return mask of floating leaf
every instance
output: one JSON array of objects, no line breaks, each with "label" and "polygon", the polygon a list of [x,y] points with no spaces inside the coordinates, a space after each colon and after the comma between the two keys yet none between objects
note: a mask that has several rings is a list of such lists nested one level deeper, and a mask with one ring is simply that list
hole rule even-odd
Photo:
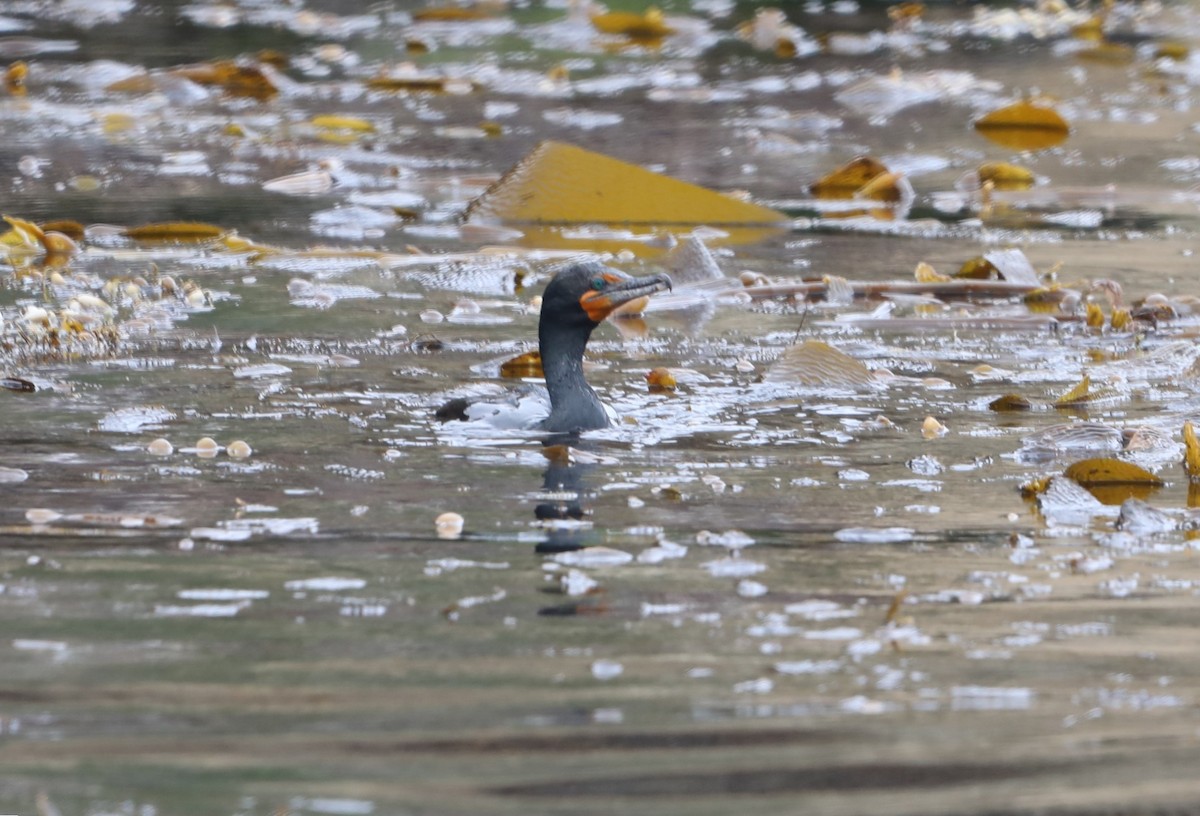
[{"label": "floating leaf", "polygon": [[955,278],[964,279],[990,279],[999,277],[999,271],[985,258],[980,255],[965,262],[954,276]]},{"label": "floating leaf", "polygon": [[611,12],[591,16],[591,22],[598,31],[605,34],[625,36],[638,41],[648,41],[659,40],[676,32],[666,24],[663,13],[655,7],[649,7],[643,15],[632,12]]},{"label": "floating leaf", "polygon": [[311,123],[314,127],[335,130],[344,130],[362,133],[370,133],[375,131],[375,125],[367,120],[355,117],[336,115],[317,115],[312,118]]},{"label": "floating leaf", "polygon": [[944,435],[948,432],[948,428],[941,422],[932,416],[928,416],[923,420],[922,427],[922,436],[927,439],[933,439]]},{"label": "floating leaf", "polygon": [[427,92],[460,94],[472,92],[476,87],[473,82],[437,75],[412,73],[395,75],[381,74],[366,80],[365,84],[371,90],[391,92]]},{"label": "floating leaf", "polygon": [[990,410],[998,412],[1025,411],[1031,410],[1032,405],[1027,398],[1017,394],[1007,394],[993,400],[988,406]]},{"label": "floating leaf", "polygon": [[843,200],[850,199],[865,186],[879,176],[889,172],[886,166],[876,159],[868,156],[861,156],[850,161],[820,179],[810,187],[810,193],[818,199],[831,200]]},{"label": "floating leaf", "polygon": [[1155,52],[1155,58],[1166,59],[1170,59],[1176,61],[1182,61],[1188,58],[1190,50],[1187,44],[1177,41],[1167,41],[1159,44]]},{"label": "floating leaf", "polygon": [[1087,402],[1091,398],[1089,394],[1090,384],[1090,376],[1085,375],[1081,381],[1064,394],[1057,398],[1054,402],[1055,407],[1072,407]]},{"label": "floating leaf", "polygon": [[781,225],[787,218],[781,213],[656,173],[623,161],[564,143],[544,141],[506,173],[467,208],[467,220],[491,219],[520,223],[565,224],[590,223],[594,224],[749,225]]},{"label": "floating leaf", "polygon": [[18,61],[11,64],[5,72],[3,81],[6,90],[13,96],[25,96],[27,92],[28,66],[24,61]]},{"label": "floating leaf", "polygon": [[4,216],[4,221],[8,223],[12,229],[3,239],[4,244],[11,247],[21,247],[31,249],[40,247],[44,239],[44,232],[38,225],[30,221],[16,217]]},{"label": "floating leaf", "polygon": [[1200,483],[1200,442],[1197,438],[1193,423],[1189,420],[1184,423],[1183,434],[1185,446],[1184,469],[1190,481],[1194,483]]},{"label": "floating leaf", "polygon": [[952,277],[936,272],[932,265],[925,262],[919,262],[914,271],[914,277],[917,282],[924,283],[943,283],[952,280]]},{"label": "floating leaf", "polygon": [[1031,290],[1023,296],[1023,301],[1030,311],[1041,313],[1051,313],[1057,311],[1059,305],[1067,296],[1070,290],[1066,290],[1057,285],[1046,287],[1039,287]]},{"label": "floating leaf", "polygon": [[1101,485],[1131,485],[1160,486],[1164,483],[1156,476],[1138,465],[1118,459],[1110,458],[1092,458],[1079,461],[1066,468],[1064,475],[1086,487]]},{"label": "floating leaf", "polygon": [[1069,126],[1064,118],[1052,108],[1038,105],[1024,100],[992,112],[975,121],[974,128],[990,140],[1005,147],[1017,150],[1033,150],[1052,147],[1065,141],[1070,131]]},{"label": "floating leaf", "polygon": [[1071,35],[1078,39],[1088,41],[1099,41],[1103,39],[1103,30],[1105,19],[1103,15],[1095,15],[1087,20],[1074,26],[1071,30]]},{"label": "floating leaf", "polygon": [[252,98],[259,100],[269,99],[277,95],[279,91],[258,65],[243,64],[230,60],[219,60],[214,62],[175,69],[172,73],[202,85],[217,86],[232,96]]},{"label": "floating leaf", "polygon": [[907,200],[911,200],[913,193],[911,185],[901,173],[885,172],[874,177],[855,192],[854,198],[892,203],[896,203]]},{"label": "floating leaf", "polygon": [[1091,328],[1102,328],[1104,324],[1105,320],[1102,308],[1097,303],[1088,303],[1086,310],[1086,325]]},{"label": "floating leaf", "polygon": [[164,243],[189,243],[222,238],[228,231],[218,226],[201,222],[181,222],[153,223],[127,228],[123,234],[134,241]]},{"label": "floating leaf", "polygon": [[540,353],[536,351],[531,351],[510,359],[502,363],[500,367],[501,376],[507,378],[535,378],[544,377]]},{"label": "floating leaf", "polygon": [[1047,476],[1036,478],[1022,484],[1019,488],[1022,496],[1027,499],[1031,499],[1045,492],[1048,488],[1053,477]]},{"label": "floating leaf", "polygon": [[861,387],[875,382],[875,377],[864,364],[824,342],[811,339],[787,349],[777,361],[770,366],[763,378],[765,382],[794,384],[812,387]]},{"label": "floating leaf", "polygon": [[158,84],[155,77],[146,73],[140,73],[113,82],[104,87],[106,92],[113,93],[145,94],[154,92],[158,90]]},{"label": "floating leaf", "polygon": [[651,391],[674,390],[677,386],[676,378],[669,368],[661,367],[650,370],[645,376]]},{"label": "floating leaf", "polygon": [[438,6],[421,9],[413,12],[412,17],[414,21],[423,22],[450,22],[483,20],[494,16],[494,11],[490,8],[477,5],[475,6]]},{"label": "floating leaf", "polygon": [[995,190],[1023,190],[1028,189],[1034,185],[1036,179],[1033,173],[1027,169],[1013,164],[1001,162],[990,162],[980,165],[977,171],[978,180],[982,183],[990,182]]},{"label": "floating leaf", "polygon": [[901,26],[907,26],[921,19],[924,15],[926,8],[925,3],[911,1],[903,2],[888,7],[887,12],[889,18],[894,23]]}]

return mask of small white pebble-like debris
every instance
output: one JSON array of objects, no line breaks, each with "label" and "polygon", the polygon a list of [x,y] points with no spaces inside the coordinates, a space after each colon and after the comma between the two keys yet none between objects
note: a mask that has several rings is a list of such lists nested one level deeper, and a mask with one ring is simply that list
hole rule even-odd
[{"label": "small white pebble-like debris", "polygon": [[846,713],[867,714],[881,714],[895,708],[895,704],[890,704],[877,700],[873,700],[862,695],[857,695],[840,701],[839,708]]},{"label": "small white pebble-like debris", "polygon": [[702,565],[713,577],[726,578],[743,578],[763,572],[766,568],[766,564],[745,559],[733,557],[728,557],[707,562]]},{"label": "small white pebble-like debris", "polygon": [[419,317],[422,322],[427,323],[440,323],[444,321],[445,317],[441,312],[433,309],[428,309],[420,312]]},{"label": "small white pebble-like debris", "polygon": [[899,527],[871,528],[862,527],[844,528],[835,532],[834,537],[837,541],[845,543],[879,544],[902,543],[911,541],[915,533],[914,529]]},{"label": "small white pebble-like debris", "polygon": [[197,527],[190,530],[190,538],[195,539],[222,542],[238,542],[248,540],[252,535],[253,531],[248,529],[233,529],[210,527]]},{"label": "small white pebble-like debris", "polygon": [[198,588],[181,590],[176,595],[183,600],[214,601],[234,601],[264,599],[270,596],[269,590],[260,590],[221,588]]},{"label": "small white pebble-like debris", "polygon": [[811,640],[853,640],[862,636],[862,631],[854,627],[833,627],[833,628],[821,630],[808,630],[804,632],[804,638]]},{"label": "small white pebble-like debris", "polygon": [[769,678],[763,677],[737,683],[733,687],[733,692],[737,694],[766,694],[771,692],[774,688],[774,682]]},{"label": "small white pebble-like debris", "polygon": [[233,617],[250,605],[250,601],[243,600],[234,603],[226,604],[218,604],[212,603],[187,606],[179,605],[159,605],[155,607],[154,615],[164,617],[207,617],[212,618]]},{"label": "small white pebble-like debris", "polygon": [[242,440],[237,440],[232,442],[227,446],[226,451],[227,455],[235,459],[248,459],[252,454],[252,449],[250,445]]},{"label": "small white pebble-like debris", "polygon": [[256,379],[289,376],[292,372],[292,368],[276,363],[264,363],[260,364],[239,367],[233,370],[233,376],[238,379]]},{"label": "small white pebble-like debris", "polygon": [[1022,710],[1030,708],[1036,698],[1036,693],[1032,688],[1019,687],[955,686],[951,690],[951,708],[955,710]]},{"label": "small white pebble-like debris", "polygon": [[438,538],[443,539],[456,539],[460,537],[463,531],[465,523],[465,519],[462,515],[455,512],[444,512],[435,519],[435,531]]},{"label": "small white pebble-like debris", "polygon": [[334,473],[348,479],[365,480],[378,480],[386,478],[387,474],[381,471],[344,465],[339,463],[325,464],[324,469],[329,472]]},{"label": "small white pebble-like debris", "polygon": [[944,471],[944,467],[938,459],[927,454],[910,459],[906,464],[908,468],[919,475],[930,476],[936,475]]},{"label": "small white pebble-like debris", "polygon": [[784,611],[789,615],[793,615],[811,621],[823,621],[853,617],[857,616],[857,610],[845,607],[833,601],[818,599],[797,602],[786,605]]},{"label": "small white pebble-like debris", "polygon": [[651,547],[638,554],[637,559],[638,563],[651,564],[657,564],[667,560],[672,560],[682,558],[687,554],[688,548],[684,546],[670,541],[660,536],[657,546]]},{"label": "small white pebble-like debris", "polygon": [[16,483],[28,480],[28,473],[22,469],[6,467],[0,467],[0,483]]},{"label": "small white pebble-like debris", "polygon": [[1137,590],[1139,583],[1139,577],[1136,575],[1126,578],[1114,578],[1101,582],[1098,587],[1099,591],[1112,597],[1117,598],[1123,598],[1127,597]]},{"label": "small white pebble-like debris", "polygon": [[784,675],[804,675],[827,674],[835,672],[841,669],[843,664],[838,660],[813,660],[808,660],[777,662],[774,666],[775,671]]},{"label": "small white pebble-like debris", "polygon": [[453,558],[429,559],[424,570],[426,575],[434,576],[464,568],[472,568],[496,570],[510,569],[509,562],[485,562]]},{"label": "small white pebble-like debris", "polygon": [[57,641],[34,639],[14,639],[12,642],[12,648],[25,651],[36,651],[58,653],[64,653],[68,651],[68,644],[61,641]]},{"label": "small white pebble-like debris", "polygon": [[641,617],[677,615],[683,614],[687,609],[687,605],[680,603],[654,603],[642,602],[640,610]]},{"label": "small white pebble-like debris", "polygon": [[165,422],[176,419],[175,413],[161,406],[132,406],[113,411],[104,416],[98,423],[98,429],[105,432],[126,433],[138,433],[159,427]]},{"label": "small white pebble-like debris", "polygon": [[565,594],[572,597],[585,595],[599,587],[599,583],[582,571],[575,569],[569,569],[566,573],[560,576],[560,587]]},{"label": "small white pebble-like debris", "polygon": [[608,567],[625,565],[633,560],[632,554],[621,550],[600,546],[596,546],[574,551],[559,553],[551,557],[553,561],[561,565],[585,568]]},{"label": "small white pebble-like debris", "polygon": [[171,442],[164,438],[156,438],[147,445],[147,452],[153,455],[160,456],[167,456],[173,453],[174,448]]},{"label": "small white pebble-like debris", "polygon": [[768,590],[767,586],[759,582],[747,579],[742,579],[737,586],[737,593],[740,597],[747,598],[753,598],[760,597],[767,594]]},{"label": "small white pebble-like debris", "polygon": [[63,518],[63,514],[57,511],[43,508],[29,508],[25,514],[26,520],[33,524],[38,525],[48,524]]},{"label": "small white pebble-like debris", "polygon": [[608,680],[613,679],[619,676],[623,673],[624,669],[623,665],[619,662],[603,659],[592,662],[591,672],[594,677],[599,680]]},{"label": "small white pebble-like debris", "polygon": [[361,589],[366,586],[366,580],[358,578],[353,578],[330,576],[305,579],[299,579],[286,582],[284,586],[291,591],[305,591],[309,590],[328,591],[332,592]]},{"label": "small white pebble-like debris", "polygon": [[933,593],[921,595],[918,599],[922,602],[941,603],[956,603],[964,605],[980,605],[988,598],[984,593],[976,590],[946,589]]},{"label": "small white pebble-like debris", "polygon": [[321,169],[297,173],[274,178],[264,182],[262,186],[265,191],[287,195],[300,196],[318,195],[330,191],[334,185],[334,180],[332,175],[328,170]]},{"label": "small white pebble-like debris", "polygon": [[456,609],[464,609],[487,603],[499,602],[507,597],[507,591],[502,588],[497,587],[490,595],[475,596],[471,596],[459,599],[453,604]]},{"label": "small white pebble-like debris", "polygon": [[715,546],[722,546],[732,549],[740,549],[754,544],[755,540],[744,532],[737,530],[730,530],[723,533],[715,533],[705,530],[700,530],[696,536],[696,543],[700,545]]}]

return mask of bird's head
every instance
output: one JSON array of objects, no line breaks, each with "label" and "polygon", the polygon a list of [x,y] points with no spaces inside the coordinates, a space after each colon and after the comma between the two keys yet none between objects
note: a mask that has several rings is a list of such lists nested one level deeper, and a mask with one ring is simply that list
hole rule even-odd
[{"label": "bird's head", "polygon": [[585,322],[592,329],[619,307],[636,299],[661,291],[671,289],[671,280],[665,273],[642,277],[633,277],[597,262],[573,264],[559,272],[548,285],[544,293],[541,307],[543,320],[550,316],[568,323]]}]

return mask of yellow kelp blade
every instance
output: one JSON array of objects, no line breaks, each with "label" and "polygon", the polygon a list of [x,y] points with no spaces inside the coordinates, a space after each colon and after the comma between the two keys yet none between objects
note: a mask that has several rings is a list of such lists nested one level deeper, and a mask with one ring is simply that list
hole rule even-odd
[{"label": "yellow kelp blade", "polygon": [[869,156],[860,156],[842,165],[810,186],[810,192],[816,198],[830,200],[839,200],[850,199],[862,189],[876,178],[889,172],[887,167],[881,161]]},{"label": "yellow kelp blade", "polygon": [[467,207],[466,222],[476,225],[499,224],[518,225],[523,233],[520,243],[545,249],[585,249],[598,252],[630,251],[642,257],[660,254],[672,244],[671,236],[707,227],[706,241],[711,245],[749,243],[767,238],[790,225],[784,214],[644,169],[639,166],[564,143],[544,141]]},{"label": "yellow kelp blade", "polygon": [[128,228],[124,232],[125,236],[135,241],[161,243],[190,243],[217,239],[226,234],[227,230],[219,226],[202,222],[163,222],[146,224]]},{"label": "yellow kelp blade", "polygon": [[1007,394],[993,400],[988,406],[990,410],[997,412],[1027,411],[1032,409],[1032,404],[1024,397],[1018,394]]},{"label": "yellow kelp blade", "polygon": [[1093,458],[1079,461],[1067,467],[1063,474],[1086,487],[1113,484],[1131,485],[1160,486],[1164,483],[1156,476],[1143,468],[1130,462],[1112,458]]},{"label": "yellow kelp blade", "polygon": [[1069,390],[1054,401],[1055,407],[1071,407],[1086,403],[1091,398],[1090,389],[1090,376],[1085,375],[1082,380]]},{"label": "yellow kelp blade", "polygon": [[530,351],[519,355],[503,362],[500,367],[500,375],[505,378],[539,378],[544,377],[540,353],[536,351]]},{"label": "yellow kelp blade", "polygon": [[562,142],[544,141],[471,204],[466,213],[468,221],[492,220],[510,223],[571,225],[575,224],[714,226],[783,226],[788,220],[784,214],[644,169],[639,166]]},{"label": "yellow kelp blade", "polygon": [[987,162],[980,165],[976,173],[981,182],[991,182],[995,190],[1007,191],[1012,190],[1025,190],[1030,188],[1034,185],[1036,180],[1034,174],[1026,168],[1013,164],[1001,162]]},{"label": "yellow kelp blade", "polygon": [[1183,434],[1185,446],[1184,469],[1191,483],[1200,483],[1200,443],[1197,439],[1194,427],[1191,421],[1186,421],[1183,427]]},{"label": "yellow kelp blade", "polygon": [[676,32],[666,24],[663,13],[658,8],[650,7],[644,14],[617,11],[594,15],[590,18],[593,25],[600,33],[626,36],[636,40],[647,40],[660,39]]},{"label": "yellow kelp blade", "polygon": [[1036,150],[1055,146],[1066,140],[1070,131],[1069,124],[1054,108],[1037,105],[1024,100],[987,114],[974,122],[975,129],[994,143],[1016,150]]}]

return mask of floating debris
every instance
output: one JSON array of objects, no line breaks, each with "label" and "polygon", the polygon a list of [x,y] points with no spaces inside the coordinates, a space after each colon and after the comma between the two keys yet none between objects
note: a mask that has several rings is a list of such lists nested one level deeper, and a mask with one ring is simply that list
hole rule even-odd
[{"label": "floating debris", "polygon": [[996,110],[976,120],[973,125],[977,131],[993,142],[1014,150],[1035,150],[1053,147],[1065,141],[1070,133],[1070,127],[1064,118],[1053,108],[1035,104],[1026,99]]},{"label": "floating debris", "polygon": [[435,519],[435,529],[437,537],[443,539],[456,539],[460,537],[464,529],[465,521],[463,516],[454,512],[444,512]]},{"label": "floating debris", "polygon": [[466,215],[468,221],[493,220],[504,223],[662,225],[752,226],[781,225],[787,218],[781,213],[668,177],[601,154],[561,142],[544,141],[469,206]]}]

